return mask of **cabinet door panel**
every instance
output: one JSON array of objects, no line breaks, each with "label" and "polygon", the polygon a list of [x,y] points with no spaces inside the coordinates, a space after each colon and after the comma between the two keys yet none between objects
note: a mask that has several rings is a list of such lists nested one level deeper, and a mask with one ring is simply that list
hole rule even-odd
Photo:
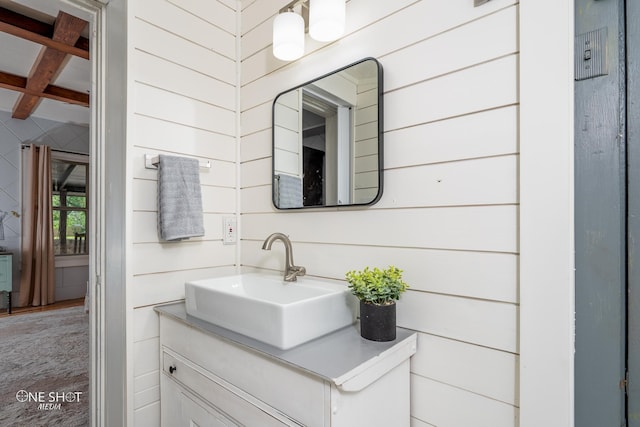
[{"label": "cabinet door panel", "polygon": [[182,422],[181,426],[196,427],[222,427],[237,426],[237,424],[233,422],[210,406],[202,404],[196,401],[196,399],[184,392],[180,392],[181,410],[181,416]]},{"label": "cabinet door panel", "polygon": [[161,425],[164,427],[232,427],[238,425],[219,411],[199,399],[192,394],[187,392],[174,381],[162,374],[161,381],[162,399],[161,414]]}]

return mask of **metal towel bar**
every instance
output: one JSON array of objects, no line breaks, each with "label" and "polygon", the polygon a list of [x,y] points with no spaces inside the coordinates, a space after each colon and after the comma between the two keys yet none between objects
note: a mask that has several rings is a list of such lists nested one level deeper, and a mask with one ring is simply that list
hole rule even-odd
[{"label": "metal towel bar", "polygon": [[[157,166],[159,162],[159,156],[155,155],[156,156],[149,154],[145,154],[145,168],[150,169],[157,169]],[[204,161],[206,162],[200,162],[199,164],[200,168],[204,168],[209,169],[211,168],[211,161],[209,160]]]}]

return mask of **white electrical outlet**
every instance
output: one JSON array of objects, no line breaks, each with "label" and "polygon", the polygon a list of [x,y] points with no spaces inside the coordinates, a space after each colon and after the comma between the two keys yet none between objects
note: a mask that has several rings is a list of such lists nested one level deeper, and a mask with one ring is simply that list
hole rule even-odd
[{"label": "white electrical outlet", "polygon": [[236,217],[223,217],[223,244],[228,245],[232,244],[236,244],[237,240],[237,236]]}]

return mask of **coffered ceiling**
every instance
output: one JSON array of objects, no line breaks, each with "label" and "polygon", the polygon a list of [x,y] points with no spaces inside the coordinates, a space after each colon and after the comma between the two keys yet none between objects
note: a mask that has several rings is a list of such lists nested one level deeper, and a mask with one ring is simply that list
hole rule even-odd
[{"label": "coffered ceiling", "polygon": [[91,87],[91,70],[88,34],[89,26],[87,21],[75,15],[73,10],[63,10],[56,0],[0,0],[0,110],[9,111],[15,119],[24,119],[31,116],[40,117],[64,122],[81,123],[89,123],[89,94]]}]

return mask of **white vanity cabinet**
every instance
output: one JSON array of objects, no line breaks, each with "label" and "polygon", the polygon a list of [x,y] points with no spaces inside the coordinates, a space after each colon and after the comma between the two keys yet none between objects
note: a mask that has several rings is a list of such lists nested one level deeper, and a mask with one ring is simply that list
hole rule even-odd
[{"label": "white vanity cabinet", "polygon": [[361,339],[356,324],[289,350],[281,350],[186,315],[184,304],[172,304],[155,308],[160,315],[161,413],[162,426],[171,427],[190,426],[329,426],[333,427],[384,426],[409,426],[409,359],[416,349],[416,334],[399,328],[397,340],[387,343],[377,343]]}]

